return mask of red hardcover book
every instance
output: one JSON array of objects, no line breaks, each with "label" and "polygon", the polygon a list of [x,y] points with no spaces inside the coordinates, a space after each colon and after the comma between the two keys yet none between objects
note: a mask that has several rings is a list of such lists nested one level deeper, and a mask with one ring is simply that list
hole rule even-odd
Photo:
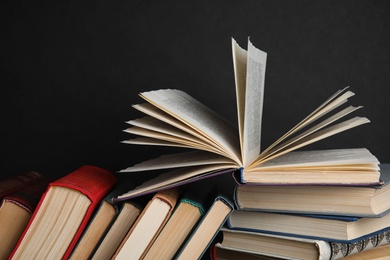
[{"label": "red hardcover book", "polygon": [[113,188],[117,181],[117,177],[105,170],[94,166],[84,166],[71,173],[49,184],[47,189],[41,198],[27,226],[11,255],[10,259],[45,259],[50,258],[61,259],[68,259],[69,256],[81,235],[96,208],[104,197]]}]

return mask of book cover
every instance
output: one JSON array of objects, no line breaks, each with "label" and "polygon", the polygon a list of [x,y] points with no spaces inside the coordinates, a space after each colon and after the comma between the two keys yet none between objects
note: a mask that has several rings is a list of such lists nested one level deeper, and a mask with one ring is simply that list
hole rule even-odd
[{"label": "book cover", "polygon": [[[77,242],[90,219],[94,211],[106,194],[113,188],[116,183],[117,179],[114,175],[104,169],[95,166],[85,165],[65,176],[50,183],[41,198],[26,228],[11,255],[11,259],[30,258],[38,255],[43,252],[45,254],[60,254],[62,259],[68,259],[70,254]],[[63,198],[57,197],[56,194],[62,194],[55,192],[60,192],[65,189],[66,194],[75,194],[76,199],[82,195],[85,214],[77,218],[81,218],[77,226],[71,227],[74,233],[69,233],[69,244],[62,241],[56,241],[56,237],[55,233],[59,231],[62,236],[64,227],[54,224],[48,235],[50,237],[43,237],[38,233],[33,233],[47,228],[45,223],[39,222],[47,219],[51,222],[61,220],[64,225],[71,225],[67,222],[69,217],[65,218],[60,214],[64,209],[64,204],[60,203],[56,203],[57,200],[62,202]],[[79,209],[79,205],[65,204],[72,208],[67,208],[69,214]],[[45,212],[52,212],[49,210],[54,210],[58,216],[57,220],[52,216],[45,216]],[[38,246],[34,247],[32,241],[39,241]],[[65,197],[64,202],[72,203],[73,199],[70,201]],[[48,207],[48,205],[58,206],[58,209]],[[55,248],[49,252],[45,252],[54,246],[59,248]],[[42,239],[48,239],[43,242]]]},{"label": "book cover", "polygon": [[165,173],[139,186],[123,195],[122,199],[186,183],[201,176],[207,178],[219,171],[237,169],[239,173],[241,182],[271,185],[303,184],[336,185],[381,185],[378,159],[367,148],[315,150],[298,150],[309,145],[345,131],[370,122],[367,118],[352,115],[362,107],[347,105],[348,100],[355,95],[348,87],[337,91],[286,133],[265,149],[261,148],[262,117],[267,53],[255,47],[248,38],[247,49],[242,49],[232,37],[232,48],[238,117],[237,126],[228,121],[188,94],[178,89],[163,89],[141,92],[140,96],[146,102],[133,105],[133,107],[146,115],[142,118],[128,121],[129,127],[124,131],[136,137],[122,142],[126,144],[170,146],[193,149],[189,152],[169,154],[145,161],[124,169],[120,172],[135,172],[166,169],[172,169],[172,172]]}]

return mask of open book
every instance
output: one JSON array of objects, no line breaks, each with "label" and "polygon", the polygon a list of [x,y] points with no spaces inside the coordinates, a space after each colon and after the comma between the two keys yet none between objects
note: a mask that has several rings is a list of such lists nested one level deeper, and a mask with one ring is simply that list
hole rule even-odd
[{"label": "open book", "polygon": [[124,131],[139,137],[122,142],[129,144],[172,146],[194,149],[180,154],[167,154],[124,169],[120,172],[134,172],[175,168],[172,172],[165,173],[118,197],[118,199],[124,199],[181,184],[239,168],[240,182],[266,185],[275,184],[368,185],[380,184],[379,161],[366,149],[343,149],[312,151],[294,151],[310,144],[347,130],[369,122],[367,118],[349,115],[362,107],[346,106],[347,100],[355,94],[347,88],[338,91],[279,139],[266,149],[261,150],[261,137],[266,61],[267,54],[253,46],[248,38],[248,50],[241,48],[232,38],[232,48],[236,90],[238,118],[238,128],[183,91],[175,89],[163,89],[141,93],[140,96],[148,102],[132,106],[147,116],[127,122],[132,126]]}]

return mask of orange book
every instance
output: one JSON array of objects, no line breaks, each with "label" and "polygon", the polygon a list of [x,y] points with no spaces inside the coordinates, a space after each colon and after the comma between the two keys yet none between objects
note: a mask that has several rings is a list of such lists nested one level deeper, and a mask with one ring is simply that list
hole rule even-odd
[{"label": "orange book", "polygon": [[68,259],[69,256],[98,205],[105,195],[113,188],[117,181],[117,177],[105,170],[94,166],[84,166],[71,173],[49,184],[47,189],[41,198],[26,228],[11,255],[10,259]]}]

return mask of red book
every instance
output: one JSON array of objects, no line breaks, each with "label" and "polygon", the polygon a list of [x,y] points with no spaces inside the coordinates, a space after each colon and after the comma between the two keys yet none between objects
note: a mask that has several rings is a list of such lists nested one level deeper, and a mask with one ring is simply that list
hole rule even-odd
[{"label": "red book", "polygon": [[94,166],[84,166],[71,173],[49,184],[47,189],[41,198],[26,228],[11,255],[10,259],[45,259],[49,258],[60,259],[68,259],[70,254],[77,242],[96,208],[100,202],[116,184],[117,180],[116,176],[105,170]]}]

